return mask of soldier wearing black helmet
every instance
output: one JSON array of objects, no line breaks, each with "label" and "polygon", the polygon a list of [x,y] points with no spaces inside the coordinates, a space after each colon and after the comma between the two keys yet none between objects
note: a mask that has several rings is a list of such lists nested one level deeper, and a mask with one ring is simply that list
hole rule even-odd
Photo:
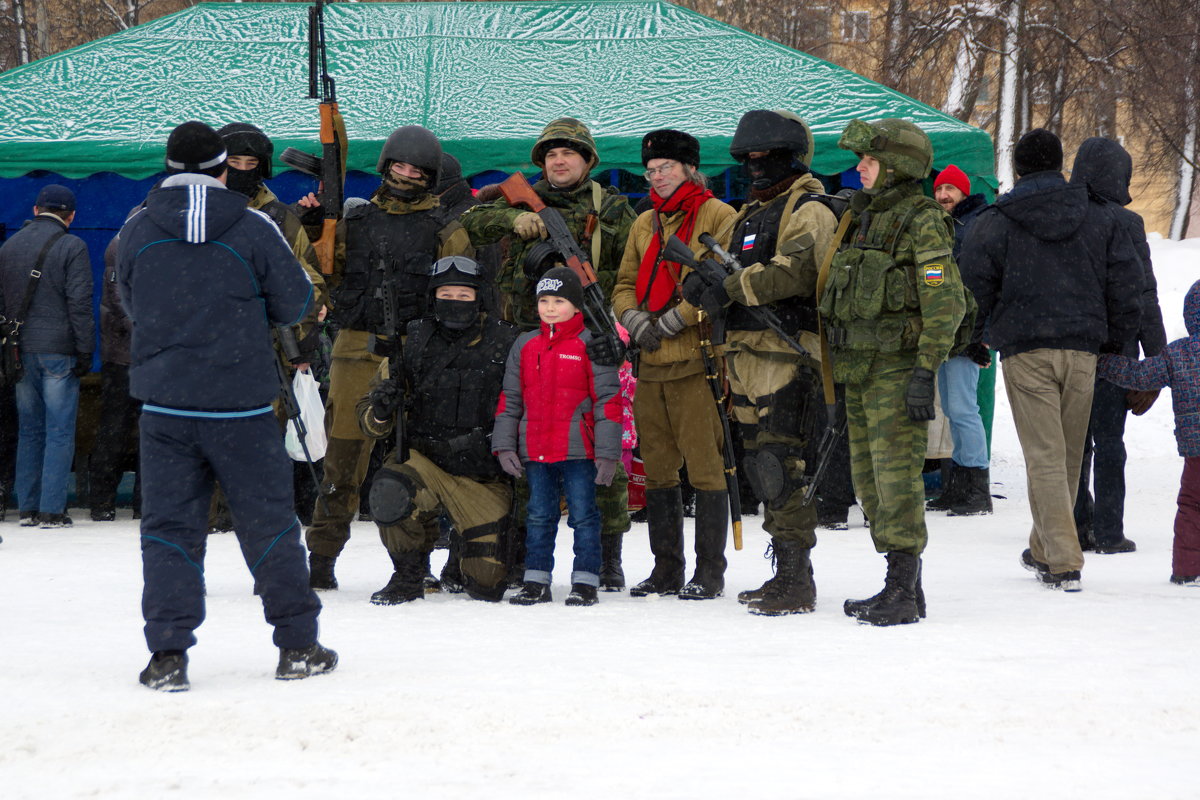
[{"label": "soldier wearing black helmet", "polygon": [[511,504],[512,488],[491,452],[490,435],[509,349],[519,333],[516,327],[499,319],[485,298],[490,290],[478,264],[467,257],[448,257],[435,262],[429,284],[432,300],[430,313],[408,324],[404,376],[389,376],[387,361],[381,363],[370,392],[359,399],[356,411],[363,434],[378,440],[392,431],[396,413],[405,413],[409,457],[399,464],[394,450],[373,480],[370,493],[371,509],[395,569],[390,581],[370,598],[374,604],[391,605],[423,598],[427,559],[438,536],[437,520],[447,515],[463,538],[461,548],[452,550],[468,593],[476,599],[498,601],[504,593],[507,568],[502,559],[501,538]]},{"label": "soldier wearing black helmet", "polygon": [[694,304],[724,310],[729,348],[727,357],[734,412],[746,449],[742,470],[764,507],[764,529],[771,533],[776,575],[756,590],[738,593],[751,613],[774,616],[813,611],[816,595],[809,555],[815,544],[816,504],[804,502],[805,488],[816,464],[815,449],[823,422],[819,361],[798,354],[748,310],[759,306],[777,314],[786,332],[814,355],[819,355],[815,285],[820,262],[831,242],[838,222],[821,183],[807,169],[813,155],[813,136],[807,123],[789,111],[752,110],[741,117],[730,148],[731,155],[742,163],[751,181],[748,202],[716,236],[727,250],[738,255],[746,268],[710,287],[695,272],[684,282],[684,296]]},{"label": "soldier wearing black helmet", "polygon": [[[350,535],[350,524],[359,509],[359,491],[367,471],[372,447],[360,429],[355,408],[391,345],[383,328],[383,285],[391,274],[396,292],[399,329],[426,313],[432,263],[450,255],[473,257],[474,252],[463,226],[443,213],[434,191],[441,170],[442,148],[435,134],[419,125],[400,127],[387,138],[376,166],[383,180],[368,202],[353,206],[338,224],[332,277],[332,319],[339,329],[334,343],[326,415],[328,446],[325,458],[326,508],[318,501],[307,534],[313,588],[337,589],[334,564]],[[316,208],[316,199],[310,195],[299,202],[304,208]]]}]

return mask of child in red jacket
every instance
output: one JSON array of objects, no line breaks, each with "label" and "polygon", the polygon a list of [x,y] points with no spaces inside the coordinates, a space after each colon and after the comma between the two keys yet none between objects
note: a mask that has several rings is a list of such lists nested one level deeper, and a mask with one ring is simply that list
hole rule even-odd
[{"label": "child in red jacket", "polygon": [[563,266],[550,269],[536,285],[541,329],[524,334],[513,344],[508,360],[493,433],[493,449],[505,471],[516,478],[527,474],[530,492],[526,518],[526,568],[523,587],[509,601],[522,606],[552,601],[550,587],[555,539],[560,514],[559,496],[566,495],[569,524],[574,532],[574,563],[567,605],[595,605],[601,564],[600,517],[595,497],[595,485],[610,485],[621,453],[621,409],[617,368],[593,364],[585,350],[593,335],[585,326],[582,312],[582,286],[574,272]]}]

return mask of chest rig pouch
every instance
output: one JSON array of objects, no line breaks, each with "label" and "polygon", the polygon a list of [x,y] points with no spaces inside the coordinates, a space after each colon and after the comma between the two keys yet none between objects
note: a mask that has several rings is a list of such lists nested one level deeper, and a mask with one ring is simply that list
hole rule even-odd
[{"label": "chest rig pouch", "polygon": [[819,305],[820,312],[828,320],[827,333],[832,346],[840,349],[888,352],[915,349],[922,329],[915,266],[897,264],[895,253],[901,236],[920,209],[923,197],[903,199],[892,207],[876,213],[866,212],[849,246],[836,254],[832,260],[827,283]]},{"label": "chest rig pouch", "polygon": [[346,256],[342,279],[332,296],[336,320],[342,327],[382,334],[383,314],[382,287],[390,266],[396,285],[398,324],[402,326],[425,313],[430,272],[438,251],[440,222],[433,209],[404,214],[390,214],[372,203],[353,208],[345,217]]}]

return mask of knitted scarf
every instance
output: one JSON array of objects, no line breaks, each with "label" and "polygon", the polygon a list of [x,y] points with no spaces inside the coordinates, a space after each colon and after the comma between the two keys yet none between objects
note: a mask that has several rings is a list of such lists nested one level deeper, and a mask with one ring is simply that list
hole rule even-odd
[{"label": "knitted scarf", "polygon": [[658,221],[658,215],[675,213],[681,210],[685,212],[683,223],[676,233],[683,242],[690,243],[699,209],[708,199],[715,197],[713,193],[691,181],[685,181],[667,199],[661,198],[652,188],[650,194],[655,216],[654,234],[641,260],[635,288],[639,306],[658,314],[671,306],[678,295],[681,268],[679,264],[662,260],[659,255],[663,244],[662,226]]}]

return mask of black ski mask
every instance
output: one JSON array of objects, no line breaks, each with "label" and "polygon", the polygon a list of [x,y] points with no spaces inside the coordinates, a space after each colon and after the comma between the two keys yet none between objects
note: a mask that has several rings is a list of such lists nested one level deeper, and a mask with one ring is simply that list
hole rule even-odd
[{"label": "black ski mask", "polygon": [[258,192],[262,184],[262,175],[258,167],[248,170],[238,169],[228,166],[226,185],[229,190],[236,191],[253,199]]},{"label": "black ski mask", "polygon": [[801,169],[797,164],[794,153],[789,150],[778,149],[769,151],[766,156],[755,158],[748,158],[743,162],[746,175],[750,181],[752,189],[760,191],[769,189],[787,178],[798,173]]},{"label": "black ski mask", "polygon": [[434,315],[440,325],[451,331],[461,331],[467,329],[478,319],[480,311],[480,300],[465,301],[434,298]]}]

